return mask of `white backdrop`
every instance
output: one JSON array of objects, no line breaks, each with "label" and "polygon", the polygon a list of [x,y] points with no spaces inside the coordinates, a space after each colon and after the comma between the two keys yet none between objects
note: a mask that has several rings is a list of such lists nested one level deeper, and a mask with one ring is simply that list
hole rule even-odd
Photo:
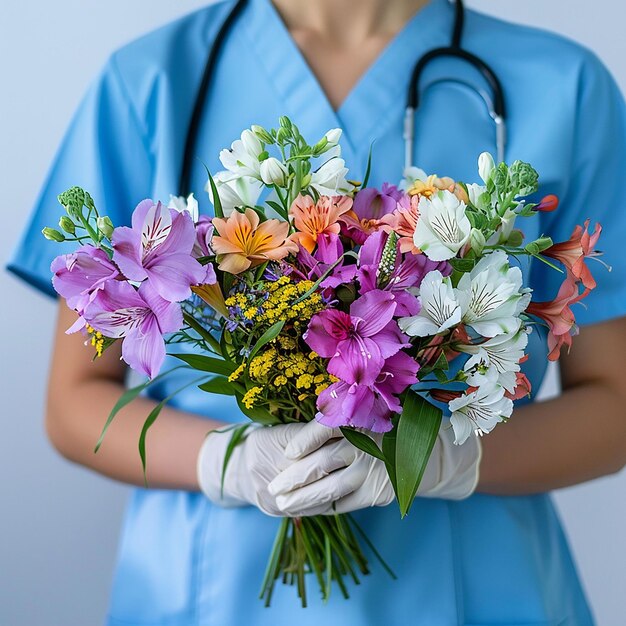
[{"label": "white backdrop", "polygon": [[[69,465],[52,451],[45,438],[42,419],[44,392],[54,314],[54,304],[0,271],[0,340],[2,349],[0,459],[0,625],[4,626],[90,626],[103,622],[126,488]],[[0,2],[0,75],[3,87],[0,93],[0,190],[2,218],[0,233],[0,261],[4,266],[71,115],[87,85],[112,50],[147,30],[207,3],[202,0],[122,0],[58,0],[46,2]],[[626,590],[626,543],[624,532],[626,517],[626,473],[558,493],[557,499],[600,626],[622,626],[626,621],[623,601]],[[626,6],[613,0],[516,0],[475,0],[468,3],[483,11],[564,33],[593,48],[610,67],[626,91],[626,48],[623,31]]]}]

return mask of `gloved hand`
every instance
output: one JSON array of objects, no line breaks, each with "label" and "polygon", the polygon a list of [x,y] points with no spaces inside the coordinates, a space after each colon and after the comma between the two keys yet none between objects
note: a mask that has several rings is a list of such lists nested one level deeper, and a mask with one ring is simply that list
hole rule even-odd
[{"label": "gloved hand", "polygon": [[282,512],[276,505],[275,497],[268,492],[267,486],[280,472],[294,462],[284,456],[285,446],[307,425],[298,423],[259,428],[252,424],[246,432],[245,437],[234,449],[228,463],[224,479],[223,495],[221,489],[223,465],[227,449],[232,436],[232,430],[214,431],[208,434],[198,455],[197,468],[198,483],[202,492],[213,502],[225,507],[245,506],[251,504],[256,506],[265,513],[272,516],[283,516]]},{"label": "gloved hand", "polygon": [[[328,428],[316,422],[310,422],[291,439],[285,450],[285,457],[294,461],[276,476],[268,486],[268,492],[276,498],[276,504],[283,515],[295,517],[323,514],[344,513],[373,506],[386,506],[394,500],[394,492],[383,462],[357,449],[343,437],[340,430]],[[474,436],[461,446],[454,445],[454,433],[447,423],[441,428],[418,490],[417,496],[457,500],[471,496],[478,482],[481,447],[480,440]],[[378,436],[378,445],[383,436]]]}]

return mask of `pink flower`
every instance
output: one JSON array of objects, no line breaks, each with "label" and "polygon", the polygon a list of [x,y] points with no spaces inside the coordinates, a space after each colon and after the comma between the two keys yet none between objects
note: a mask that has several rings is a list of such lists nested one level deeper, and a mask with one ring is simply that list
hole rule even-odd
[{"label": "pink flower", "polygon": [[410,356],[403,352],[399,352],[386,360],[377,378],[372,385],[351,384],[341,381],[330,386],[320,394],[317,404],[318,412],[316,419],[328,427],[350,426],[364,428],[377,433],[388,432],[392,427],[391,417],[395,413],[403,411],[398,396],[410,386],[416,383],[419,366]]},{"label": "pink flower", "polygon": [[563,264],[570,275],[583,284],[588,291],[596,288],[596,282],[584,261],[588,258],[592,258],[600,255],[594,249],[602,230],[601,224],[596,224],[595,231],[590,235],[589,230],[589,220],[584,222],[584,227],[577,225],[569,240],[565,242],[555,244],[542,253],[546,256],[555,259]]},{"label": "pink flower", "polygon": [[516,385],[513,393],[506,391],[504,395],[508,398],[512,400],[517,400],[531,395],[532,390],[532,386],[529,380],[525,374],[521,372],[516,372]]},{"label": "pink flower", "polygon": [[380,374],[385,360],[394,355],[402,348],[408,346],[408,338],[402,334],[393,318],[396,308],[396,303],[392,294],[379,290],[373,290],[351,303],[349,314],[336,310],[326,310],[314,315],[303,338],[320,357],[329,359],[328,372],[351,384],[356,383],[366,385],[372,385]]},{"label": "pink flower", "polygon": [[381,218],[382,229],[386,232],[394,231],[401,238],[399,239],[400,251],[403,253],[411,252],[418,255],[421,251],[415,246],[413,239],[419,217],[419,211],[418,207],[420,198],[419,194],[410,197],[406,196],[400,199],[395,210],[391,213]]}]

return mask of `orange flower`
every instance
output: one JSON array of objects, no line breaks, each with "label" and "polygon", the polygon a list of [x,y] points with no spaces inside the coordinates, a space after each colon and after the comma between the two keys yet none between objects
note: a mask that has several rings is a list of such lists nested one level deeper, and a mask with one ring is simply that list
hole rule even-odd
[{"label": "orange flower", "polygon": [[578,224],[568,241],[555,244],[543,252],[544,255],[559,261],[565,266],[569,274],[582,283],[587,290],[596,288],[596,282],[585,262],[585,258],[594,257],[600,255],[594,249],[602,230],[601,226],[597,223],[593,234],[589,234],[589,219],[584,224],[584,228]]},{"label": "orange flower", "polygon": [[339,217],[349,211],[352,206],[352,199],[346,196],[321,196],[315,204],[310,196],[299,195],[294,201],[290,209],[290,214],[294,220],[294,225],[297,232],[290,238],[311,253],[314,249],[321,234],[340,234]]},{"label": "orange flower", "polygon": [[269,260],[280,260],[289,254],[298,252],[297,245],[288,239],[289,224],[275,219],[270,219],[262,223],[254,210],[247,208],[243,214],[235,210],[228,218],[215,218],[211,221],[219,235],[212,238],[212,246],[218,257],[220,270],[233,274],[238,274],[250,268]]},{"label": "orange flower", "polygon": [[219,314],[226,318],[228,317],[228,310],[225,304],[224,296],[218,282],[211,284],[205,284],[191,287],[192,292],[199,296],[203,301],[214,309]]},{"label": "orange flower", "polygon": [[425,181],[419,180],[415,180],[413,184],[407,191],[409,196],[422,196],[430,198],[439,191],[447,190],[454,194],[460,200],[467,204],[469,201],[468,195],[461,185],[457,184],[452,178],[446,177],[440,178],[435,175],[430,175]]}]

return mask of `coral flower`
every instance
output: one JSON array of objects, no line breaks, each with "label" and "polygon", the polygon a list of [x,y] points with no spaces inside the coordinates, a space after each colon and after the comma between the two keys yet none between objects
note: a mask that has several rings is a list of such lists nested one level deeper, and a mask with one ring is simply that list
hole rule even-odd
[{"label": "coral flower", "polygon": [[394,231],[399,237],[399,248],[401,253],[411,252],[418,255],[421,251],[414,244],[413,238],[419,217],[419,195],[408,197],[407,195],[398,201],[396,209],[390,214],[386,215],[381,218],[382,229],[386,232]]},{"label": "coral flower", "polygon": [[546,322],[549,328],[548,341],[548,347],[550,351],[548,358],[552,361],[558,360],[561,348],[565,345],[569,348],[572,343],[572,335],[576,334],[577,329],[574,315],[570,308],[572,304],[579,302],[588,292],[579,295],[578,286],[573,277],[569,277],[563,282],[555,300],[550,302],[530,302],[526,312],[531,315],[538,317]]},{"label": "coral flower", "polygon": [[269,260],[280,260],[290,254],[299,252],[297,244],[287,239],[290,224],[275,219],[271,219],[261,223],[258,214],[248,207],[243,214],[235,210],[228,218],[213,218],[212,223],[219,235],[213,237],[211,243],[213,249],[218,256],[220,270],[233,274],[238,274],[250,268]]},{"label": "coral flower", "polygon": [[290,214],[293,218],[295,227],[297,231],[291,238],[309,252],[313,252],[320,235],[340,234],[339,217],[352,209],[352,199],[346,196],[321,196],[315,204],[310,196],[299,195],[294,201],[290,209]]},{"label": "coral flower", "polygon": [[565,242],[555,244],[543,252],[544,255],[559,261],[565,266],[569,274],[584,285],[587,290],[596,288],[596,282],[585,262],[585,258],[592,258],[600,255],[594,249],[603,228],[597,223],[593,233],[589,234],[589,219],[583,226],[577,225],[569,240]]}]

